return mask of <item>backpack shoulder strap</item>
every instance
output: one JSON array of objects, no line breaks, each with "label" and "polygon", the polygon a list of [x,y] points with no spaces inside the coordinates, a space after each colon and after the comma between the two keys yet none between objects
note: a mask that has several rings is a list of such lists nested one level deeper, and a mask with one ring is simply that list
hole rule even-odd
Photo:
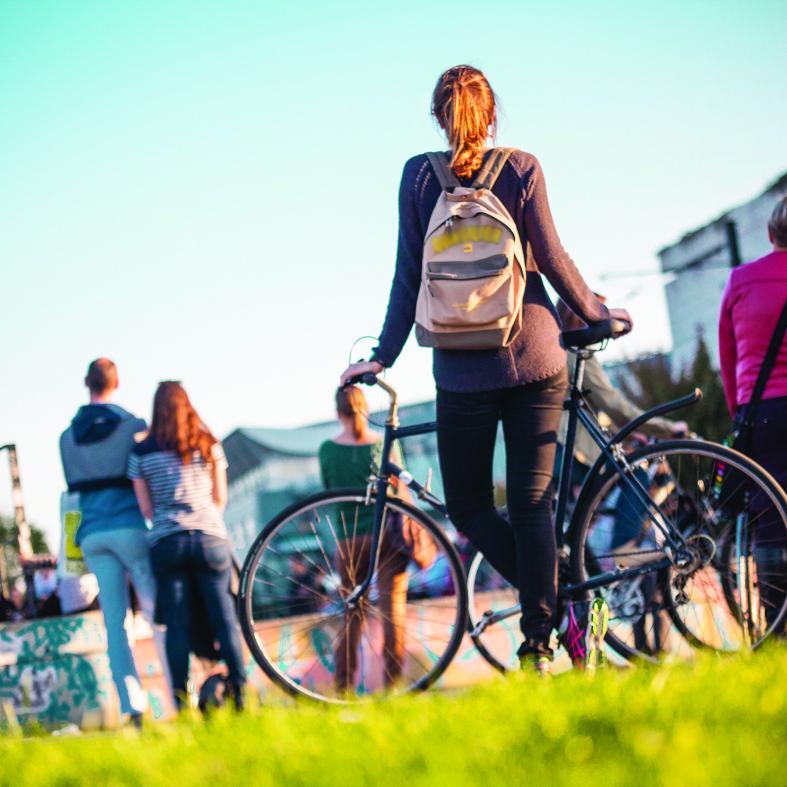
[{"label": "backpack shoulder strap", "polygon": [[444,152],[429,152],[426,155],[433,169],[442,189],[447,190],[455,188],[461,185],[453,170],[449,167],[447,157]]},{"label": "backpack shoulder strap", "polygon": [[472,185],[475,189],[491,189],[499,176],[503,167],[513,151],[513,148],[494,148],[487,156],[485,161],[477,173]]},{"label": "backpack shoulder strap", "polygon": [[766,385],[776,361],[787,327],[787,302],[785,302],[773,333],[755,384],[746,414],[746,422],[753,423],[756,417],[756,412],[765,390]]}]

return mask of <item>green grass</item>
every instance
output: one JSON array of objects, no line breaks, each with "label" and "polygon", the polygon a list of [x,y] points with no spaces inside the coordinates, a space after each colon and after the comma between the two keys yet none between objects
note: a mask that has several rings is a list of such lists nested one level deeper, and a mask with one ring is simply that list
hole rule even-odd
[{"label": "green grass", "polygon": [[589,674],[571,673],[546,682],[528,675],[517,675],[454,694],[433,693],[357,708],[338,708],[308,705],[266,707],[240,716],[222,712],[206,722],[196,718],[149,726],[141,735],[130,730],[72,738],[0,737],[0,784],[35,784],[214,785],[231,784],[342,785],[395,784],[407,787],[424,784],[549,785],[724,785],[784,784],[787,747],[787,648],[774,648],[748,658],[703,656],[694,663]]}]

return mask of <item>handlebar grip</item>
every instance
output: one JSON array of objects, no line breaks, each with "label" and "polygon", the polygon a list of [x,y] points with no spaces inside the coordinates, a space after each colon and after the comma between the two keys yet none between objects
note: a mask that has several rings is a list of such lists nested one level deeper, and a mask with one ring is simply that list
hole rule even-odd
[{"label": "handlebar grip", "polygon": [[377,375],[371,372],[368,372],[363,374],[354,376],[346,381],[345,386],[364,384],[364,385],[371,386],[378,384]]},{"label": "handlebar grip", "polygon": [[632,325],[629,321],[614,319],[610,319],[608,322],[611,336],[614,339],[621,337],[629,333],[632,329]]}]

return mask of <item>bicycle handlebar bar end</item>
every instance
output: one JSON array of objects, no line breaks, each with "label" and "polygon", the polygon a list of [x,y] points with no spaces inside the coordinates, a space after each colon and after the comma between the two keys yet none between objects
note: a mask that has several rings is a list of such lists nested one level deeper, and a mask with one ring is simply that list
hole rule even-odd
[{"label": "bicycle handlebar bar end", "polygon": [[611,319],[608,321],[611,337],[615,339],[619,338],[629,333],[632,329],[632,324],[628,321],[615,319]]}]

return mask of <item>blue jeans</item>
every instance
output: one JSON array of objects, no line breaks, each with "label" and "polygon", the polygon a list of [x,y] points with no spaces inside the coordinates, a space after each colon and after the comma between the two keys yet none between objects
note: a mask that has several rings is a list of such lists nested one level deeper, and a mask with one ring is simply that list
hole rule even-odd
[{"label": "blue jeans", "polygon": [[141,687],[125,626],[126,617],[129,606],[128,579],[132,581],[144,616],[152,625],[156,588],[151,567],[147,531],[135,527],[95,532],[84,536],[81,544],[87,567],[97,578],[99,589],[99,599],[107,632],[108,652],[113,679],[117,689],[122,713],[143,713],[147,705],[147,695]]},{"label": "blue jeans", "polygon": [[245,682],[245,675],[239,628],[237,622],[233,599],[230,593],[231,554],[226,540],[194,530],[188,530],[164,538],[151,548],[152,563],[157,582],[157,614],[166,625],[166,649],[176,701],[181,705],[186,693],[191,645],[190,634],[195,593],[204,606],[211,635],[219,642],[219,651],[228,668],[230,683],[239,689]]}]

